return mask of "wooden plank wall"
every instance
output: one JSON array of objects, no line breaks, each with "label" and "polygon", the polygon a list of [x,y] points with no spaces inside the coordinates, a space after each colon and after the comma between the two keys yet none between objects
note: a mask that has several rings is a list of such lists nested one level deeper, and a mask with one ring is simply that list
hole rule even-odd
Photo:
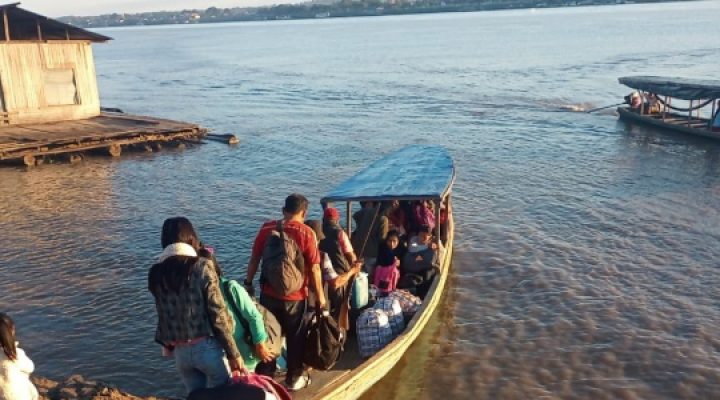
[{"label": "wooden plank wall", "polygon": [[[0,42],[0,82],[2,86],[6,109],[10,117],[11,124],[26,123],[36,123],[89,118],[100,114],[100,107],[95,68],[91,44],[83,41],[49,41],[47,42]],[[76,89],[81,103],[74,105],[50,106],[46,104],[44,92],[44,70],[54,68],[72,68],[75,72]]]}]

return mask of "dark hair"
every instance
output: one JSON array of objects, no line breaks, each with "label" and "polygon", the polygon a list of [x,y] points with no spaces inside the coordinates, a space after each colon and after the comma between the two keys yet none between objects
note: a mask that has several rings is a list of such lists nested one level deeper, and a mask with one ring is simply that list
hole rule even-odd
[{"label": "dark hair", "polygon": [[197,252],[198,256],[205,258],[212,261],[213,266],[216,273],[218,277],[223,277],[224,275],[222,268],[216,258],[213,251],[211,251],[203,245],[201,243],[201,248]]},{"label": "dark hair", "polygon": [[6,313],[0,313],[0,345],[8,359],[13,360],[17,360],[17,353],[15,337],[15,326],[13,321]]},{"label": "dark hair", "polygon": [[309,220],[304,223],[311,228],[314,232],[318,241],[325,239],[325,236],[323,231],[322,224],[319,220]]},{"label": "dark hair", "polygon": [[162,227],[161,240],[162,247],[164,248],[173,243],[185,243],[191,246],[196,250],[200,249],[200,242],[197,234],[193,226],[187,218],[183,217],[173,217],[165,220]]},{"label": "dark hair", "polygon": [[[148,290],[155,296],[162,293],[173,292],[178,292],[183,288],[187,286],[192,268],[196,263],[198,259],[197,257],[182,256],[173,256],[167,258],[160,263],[154,264],[151,268],[148,277]],[[166,219],[163,224],[161,235],[161,241],[163,248],[174,243],[184,243],[190,245],[203,256],[208,252],[203,253],[201,250],[201,245],[196,232],[189,220],[184,217],[176,217]]]},{"label": "dark hair", "polygon": [[427,224],[423,224],[419,227],[418,232],[419,233],[423,232],[426,233],[430,234],[432,233],[429,225]]},{"label": "dark hair", "polygon": [[397,230],[393,229],[388,231],[386,236],[385,241],[391,237],[396,237],[399,241],[400,237],[399,233]]},{"label": "dark hair", "polygon": [[292,215],[296,215],[303,211],[307,211],[309,202],[306,197],[302,195],[297,193],[293,193],[285,199],[285,205],[283,211],[287,213]]},{"label": "dark hair", "polygon": [[371,208],[375,206],[375,202],[367,200],[363,201],[360,201],[361,208]]}]

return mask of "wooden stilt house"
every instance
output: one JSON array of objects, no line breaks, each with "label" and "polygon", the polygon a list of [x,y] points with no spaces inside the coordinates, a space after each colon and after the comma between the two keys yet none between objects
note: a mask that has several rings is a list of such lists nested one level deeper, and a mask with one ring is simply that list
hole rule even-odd
[{"label": "wooden stilt house", "polygon": [[3,39],[0,43],[0,112],[2,123],[9,124],[34,123],[83,119],[100,115],[100,103],[91,43],[106,42],[112,38],[63,23],[17,7],[19,3],[0,5],[2,16],[2,31]]},{"label": "wooden stilt house", "polygon": [[91,45],[108,41],[110,37],[72,26],[18,7],[19,3],[0,5],[0,163],[20,160],[29,167],[61,156],[73,162],[82,159],[84,151],[100,150],[113,156],[120,156],[122,148],[139,149],[143,151],[153,151],[162,148],[162,143],[172,142],[181,147],[186,143],[198,143],[201,137],[231,142],[238,140],[233,135],[207,135],[207,130],[193,124],[144,116],[135,116],[118,112],[102,112]]}]

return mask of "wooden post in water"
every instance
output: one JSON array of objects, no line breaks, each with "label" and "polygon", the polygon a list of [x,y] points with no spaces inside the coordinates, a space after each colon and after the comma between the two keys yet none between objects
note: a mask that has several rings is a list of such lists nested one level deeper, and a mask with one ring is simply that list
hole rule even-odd
[{"label": "wooden post in water", "polygon": [[3,13],[4,31],[5,41],[10,41],[9,23],[8,20],[7,9],[3,9]]},{"label": "wooden post in water", "polygon": [[137,149],[144,152],[148,153],[152,153],[153,151],[153,149],[151,145],[147,143],[143,143],[145,144],[141,144],[137,145]]},{"label": "wooden post in water", "polygon": [[118,144],[111,144],[111,145],[107,147],[108,154],[113,157],[118,157],[121,155],[122,151],[122,147]]},{"label": "wooden post in water", "polygon": [[24,165],[29,166],[27,167],[32,167],[36,165],[36,160],[34,155],[30,154],[27,154],[23,156],[23,161]]}]

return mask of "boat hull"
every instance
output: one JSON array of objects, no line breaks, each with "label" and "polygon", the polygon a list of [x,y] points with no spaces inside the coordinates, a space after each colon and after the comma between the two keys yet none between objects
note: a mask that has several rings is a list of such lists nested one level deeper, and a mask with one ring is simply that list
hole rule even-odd
[{"label": "boat hull", "polygon": [[[453,252],[454,226],[452,213],[448,221],[448,238],[442,259],[440,271],[427,294],[421,307],[409,323],[404,331],[381,351],[354,368],[346,370],[326,381],[321,387],[316,387],[314,383],[309,388],[294,394],[293,399],[334,400],[352,400],[358,398],[389,373],[425,328],[440,303],[447,283]],[[318,374],[328,374],[334,371],[323,372],[317,371],[313,373],[313,381]]]},{"label": "boat hull", "polygon": [[640,123],[646,125],[697,136],[701,136],[716,139],[720,139],[720,132],[714,132],[706,128],[697,128],[689,126],[685,124],[671,123],[655,117],[646,115],[641,115],[630,110],[626,107],[619,107],[617,110],[619,114],[619,118],[624,121]]}]

